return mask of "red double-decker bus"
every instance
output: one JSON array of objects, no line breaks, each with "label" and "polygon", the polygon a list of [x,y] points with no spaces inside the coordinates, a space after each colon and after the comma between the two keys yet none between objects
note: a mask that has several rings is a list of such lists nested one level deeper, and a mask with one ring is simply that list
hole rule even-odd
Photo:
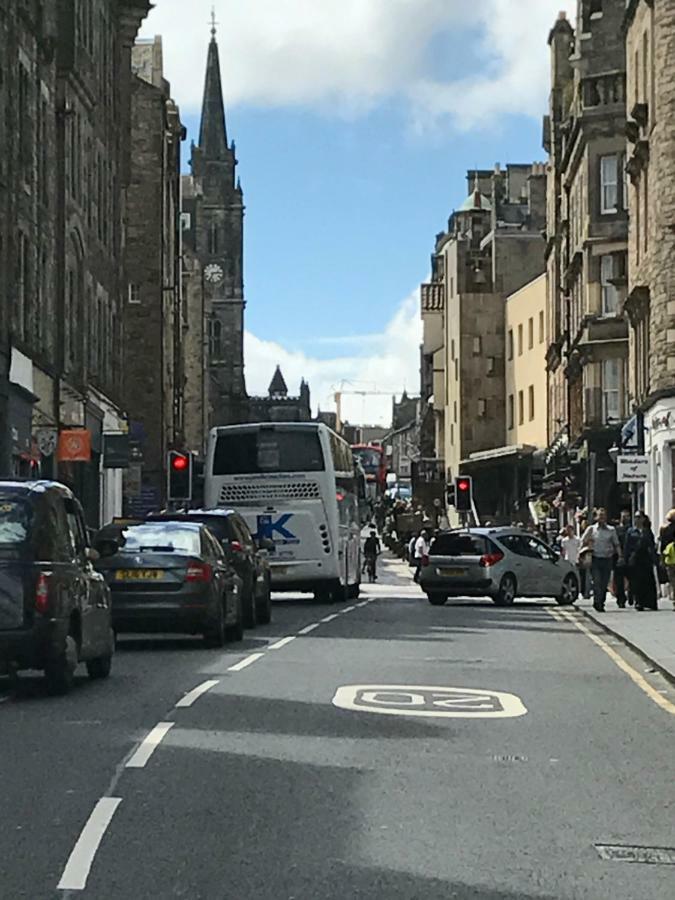
[{"label": "red double-decker bus", "polygon": [[364,469],[369,490],[377,496],[381,496],[386,488],[386,461],[384,449],[381,445],[373,444],[358,444],[352,446],[352,453]]}]

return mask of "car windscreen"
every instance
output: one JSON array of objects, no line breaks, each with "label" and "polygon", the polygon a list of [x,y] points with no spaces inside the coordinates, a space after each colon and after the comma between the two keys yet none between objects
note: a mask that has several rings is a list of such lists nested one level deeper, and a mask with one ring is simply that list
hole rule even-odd
[{"label": "car windscreen", "polygon": [[191,527],[181,523],[152,523],[125,528],[122,532],[123,545],[121,552],[171,552],[196,556],[201,554],[200,532],[198,527]]},{"label": "car windscreen", "polygon": [[20,545],[26,542],[30,536],[32,513],[32,509],[29,503],[21,500],[0,497],[0,547],[10,547]]},{"label": "car windscreen", "polygon": [[474,535],[463,533],[453,533],[449,534],[441,534],[432,543],[430,550],[431,555],[454,556],[482,556],[486,551],[486,546],[487,542],[485,538],[479,535]]},{"label": "car windscreen", "polygon": [[314,431],[272,429],[268,430],[237,432],[219,435],[216,442],[213,465],[213,476],[288,472],[315,472],[324,471],[325,465],[318,433]]}]

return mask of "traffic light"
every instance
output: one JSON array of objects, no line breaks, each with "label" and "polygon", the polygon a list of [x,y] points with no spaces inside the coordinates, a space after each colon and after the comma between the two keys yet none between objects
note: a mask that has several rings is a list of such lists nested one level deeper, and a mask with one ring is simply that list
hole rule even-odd
[{"label": "traffic light", "polygon": [[167,497],[169,501],[190,501],[192,497],[192,453],[172,450],[168,454],[167,477]]},{"label": "traffic light", "polygon": [[448,484],[446,490],[447,507],[453,506],[454,508],[456,500],[455,484]]},{"label": "traffic light", "polygon": [[472,512],[473,485],[471,476],[460,476],[455,479],[455,507],[458,512]]}]

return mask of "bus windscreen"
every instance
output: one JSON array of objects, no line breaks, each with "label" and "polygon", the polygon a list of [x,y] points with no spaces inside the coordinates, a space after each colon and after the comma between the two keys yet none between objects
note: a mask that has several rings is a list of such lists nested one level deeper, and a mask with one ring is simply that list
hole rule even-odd
[{"label": "bus windscreen", "polygon": [[259,431],[244,431],[218,435],[215,448],[212,474],[216,476],[275,473],[319,472],[325,470],[325,465],[318,432],[277,429],[264,429]]}]

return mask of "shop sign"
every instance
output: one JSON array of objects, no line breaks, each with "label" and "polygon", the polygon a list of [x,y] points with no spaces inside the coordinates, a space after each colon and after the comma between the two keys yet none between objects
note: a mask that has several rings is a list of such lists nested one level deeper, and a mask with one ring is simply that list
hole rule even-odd
[{"label": "shop sign", "polygon": [[59,435],[57,453],[57,458],[59,462],[90,462],[91,458],[91,435],[89,429],[70,429],[62,431]]},{"label": "shop sign", "polygon": [[103,438],[103,464],[104,468],[125,469],[129,467],[130,451],[129,433],[119,434],[114,434],[104,433]]},{"label": "shop sign", "polygon": [[652,431],[657,431],[671,428],[671,419],[672,413],[669,412],[665,414],[654,416],[651,422]]},{"label": "shop sign", "polygon": [[617,482],[622,483],[645,483],[648,479],[648,475],[649,461],[646,455],[635,454],[631,455],[622,455],[617,457]]},{"label": "shop sign", "polygon": [[39,451],[43,456],[47,457],[52,456],[56,449],[58,438],[58,431],[54,428],[41,428],[36,431],[35,438],[36,444]]}]

